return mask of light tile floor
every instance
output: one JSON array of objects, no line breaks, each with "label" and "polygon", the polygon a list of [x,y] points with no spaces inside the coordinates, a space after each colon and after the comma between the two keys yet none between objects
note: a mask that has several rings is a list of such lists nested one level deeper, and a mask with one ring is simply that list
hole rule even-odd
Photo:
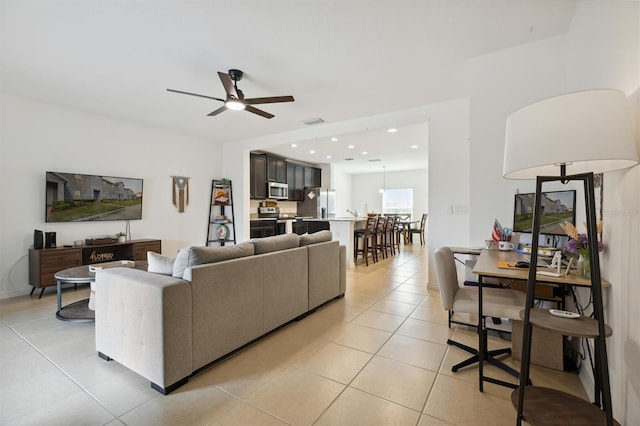
[{"label": "light tile floor", "polygon": [[[483,394],[477,390],[477,368],[472,366],[452,374],[450,367],[468,356],[464,351],[446,346],[446,339],[451,337],[476,347],[478,337],[472,329],[462,326],[447,328],[447,316],[440,304],[438,292],[427,289],[427,247],[414,244],[403,247],[399,255],[369,266],[359,265],[349,270],[347,292],[344,298],[329,303],[301,321],[292,323],[261,340],[227,360],[204,371],[167,397],[150,389],[148,381],[115,362],[106,362],[98,357],[94,347],[94,324],[65,322],[55,319],[55,292],[48,290],[42,298],[24,296],[0,301],[0,425],[264,425],[514,425],[516,413],[510,401],[510,389],[487,383]],[[577,375],[532,366],[532,378],[536,384],[559,388],[586,399],[586,395]],[[64,303],[89,297],[86,288],[64,290]],[[510,376],[489,366],[487,370],[492,376],[516,382]],[[490,348],[507,347],[510,343],[491,336]],[[518,369],[518,364],[507,357],[507,362]]]}]

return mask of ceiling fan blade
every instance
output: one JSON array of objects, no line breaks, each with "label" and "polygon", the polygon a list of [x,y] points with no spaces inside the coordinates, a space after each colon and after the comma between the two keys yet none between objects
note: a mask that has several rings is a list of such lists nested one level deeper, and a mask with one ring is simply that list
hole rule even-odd
[{"label": "ceiling fan blade", "polygon": [[218,109],[206,115],[209,116],[215,116],[223,112],[228,109],[226,106],[223,106]]},{"label": "ceiling fan blade", "polygon": [[245,103],[248,105],[262,104],[269,103],[292,102],[294,101],[294,96],[278,96],[276,97],[265,97],[257,98],[245,99]]},{"label": "ceiling fan blade", "polygon": [[187,92],[171,89],[166,89],[167,91],[176,93],[200,97],[225,102],[225,100],[218,98],[204,95]]},{"label": "ceiling fan blade", "polygon": [[269,119],[273,118],[275,116],[274,115],[267,112],[251,106],[250,105],[246,105],[245,110]]},{"label": "ceiling fan blade", "polygon": [[228,74],[220,72],[218,72],[219,77],[224,87],[227,94],[235,98],[239,98],[238,93],[237,93],[235,88],[233,82]]}]

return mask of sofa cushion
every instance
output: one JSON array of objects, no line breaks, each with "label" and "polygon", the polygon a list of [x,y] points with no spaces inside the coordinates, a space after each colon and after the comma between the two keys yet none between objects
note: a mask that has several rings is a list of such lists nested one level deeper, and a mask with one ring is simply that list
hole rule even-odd
[{"label": "sofa cushion", "polygon": [[332,235],[331,231],[326,230],[322,230],[312,234],[305,234],[300,237],[300,246],[305,246],[307,245],[330,241],[332,240]]},{"label": "sofa cushion", "polygon": [[164,256],[160,254],[151,251],[147,251],[147,256],[148,266],[147,271],[149,272],[161,274],[166,275],[172,275],[174,266],[175,258],[171,257]]},{"label": "sofa cushion", "polygon": [[262,238],[252,239],[251,241],[255,247],[255,253],[256,255],[278,251],[292,248],[296,248],[300,246],[300,237],[296,234],[284,234],[275,236]]},{"label": "sofa cushion", "polygon": [[180,249],[174,263],[172,276],[178,278],[183,278],[184,272],[188,264],[191,251],[191,247],[187,247]]},{"label": "sofa cushion", "polygon": [[191,247],[191,253],[188,260],[187,267],[223,261],[242,257],[251,256],[254,254],[254,244],[250,242],[244,242],[239,244],[220,247],[207,247],[205,246]]}]

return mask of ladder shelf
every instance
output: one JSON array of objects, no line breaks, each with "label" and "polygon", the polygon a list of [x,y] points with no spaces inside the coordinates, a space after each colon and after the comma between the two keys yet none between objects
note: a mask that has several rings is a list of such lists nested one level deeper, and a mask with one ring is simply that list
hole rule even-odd
[{"label": "ladder shelf", "polygon": [[212,184],[210,202],[210,210],[208,218],[208,227],[206,241],[206,246],[223,246],[229,243],[236,244],[235,233],[235,221],[233,208],[232,187],[231,181],[227,179],[213,179]]}]

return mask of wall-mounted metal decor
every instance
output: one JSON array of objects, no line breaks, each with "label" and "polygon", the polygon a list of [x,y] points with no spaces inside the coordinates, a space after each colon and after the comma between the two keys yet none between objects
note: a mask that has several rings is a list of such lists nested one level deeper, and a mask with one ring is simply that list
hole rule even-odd
[{"label": "wall-mounted metal decor", "polygon": [[172,176],[173,182],[172,188],[173,204],[178,208],[178,212],[180,213],[184,212],[185,208],[189,203],[189,177],[179,176]]}]

